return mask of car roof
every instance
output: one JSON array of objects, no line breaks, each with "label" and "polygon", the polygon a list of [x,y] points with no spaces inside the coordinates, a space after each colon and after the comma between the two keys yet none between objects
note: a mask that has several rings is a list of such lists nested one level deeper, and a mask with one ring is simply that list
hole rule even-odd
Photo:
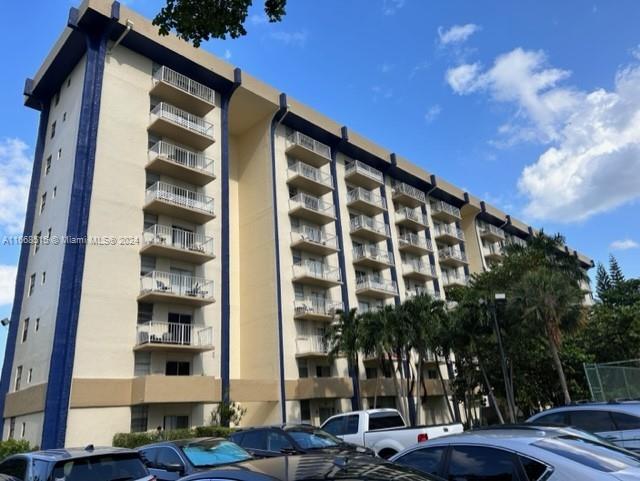
[{"label": "car roof", "polygon": [[[350,480],[365,479],[371,481],[383,481],[401,478],[405,481],[422,481],[436,479],[431,476],[419,473],[411,469],[389,463],[383,460],[366,455],[335,456],[316,454],[301,455],[267,458],[247,461],[231,466],[204,472],[197,475],[186,477],[183,481],[202,479],[223,478],[226,472],[232,480],[236,473],[251,472],[252,475],[258,473],[267,477],[259,479],[268,479],[294,481],[324,479],[328,480],[337,479]],[[245,479],[256,479],[248,476]]]},{"label": "car roof", "polygon": [[256,426],[241,428],[237,429],[232,435],[240,433],[251,432],[249,431],[268,429],[278,429],[287,431],[294,430],[316,430],[321,429],[310,424],[302,423],[286,423],[282,424],[276,424],[270,425]]},{"label": "car roof", "polygon": [[544,415],[559,412],[583,410],[592,410],[609,411],[633,413],[640,416],[640,401],[629,400],[627,401],[595,402],[569,404],[569,405],[553,407],[534,415],[529,418],[530,420],[538,418]]},{"label": "car roof", "polygon": [[114,454],[138,454],[135,450],[125,448],[103,447],[94,447],[90,445],[84,448],[79,448],[51,449],[38,451],[27,453],[23,453],[22,456],[27,456],[36,459],[53,462],[63,460],[67,460],[90,457],[91,456],[100,456]]},{"label": "car roof", "polygon": [[192,438],[173,440],[167,440],[149,444],[138,447],[137,450],[166,446],[173,446],[182,447],[187,445],[205,442],[216,441],[225,441],[226,439],[218,437],[201,437],[197,438]]}]

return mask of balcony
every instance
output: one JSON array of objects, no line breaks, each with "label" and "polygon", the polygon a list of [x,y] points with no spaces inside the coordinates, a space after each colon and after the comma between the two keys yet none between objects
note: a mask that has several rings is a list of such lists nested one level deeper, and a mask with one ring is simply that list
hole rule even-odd
[{"label": "balcony", "polygon": [[333,180],[331,175],[311,166],[299,161],[297,161],[288,166],[288,174],[287,183],[290,185],[315,195],[323,195],[333,190]]},{"label": "balcony", "polygon": [[413,233],[406,233],[398,236],[398,249],[402,252],[418,255],[420,256],[433,251],[431,240],[425,238]]},{"label": "balcony", "polygon": [[201,117],[197,116],[165,102],[160,102],[150,111],[150,121],[149,130],[150,130],[161,136],[173,139],[181,144],[191,146],[198,150],[202,151],[214,143],[214,136],[213,125]]},{"label": "balcony", "polygon": [[426,216],[422,214],[422,212],[416,209],[412,209],[407,207],[403,207],[395,212],[395,224],[406,227],[412,230],[419,231],[424,230],[428,225],[428,221]]},{"label": "balcony", "polygon": [[214,212],[214,200],[210,197],[195,191],[164,182],[159,181],[146,189],[144,211],[158,215],[165,215],[180,218],[198,224],[202,224],[211,220],[215,217]]},{"label": "balcony", "polygon": [[201,306],[213,303],[214,301],[213,291],[214,285],[214,281],[192,276],[159,271],[152,271],[141,277],[141,290],[138,300],[146,302],[172,302],[197,306]]},{"label": "balcony", "polygon": [[392,266],[394,265],[394,257],[392,253],[372,246],[358,246],[353,249],[353,264],[356,265],[376,269],[380,269]]},{"label": "balcony", "polygon": [[370,216],[374,216],[387,210],[386,199],[379,195],[371,191],[359,187],[348,191],[347,196],[347,206]]},{"label": "balcony", "polygon": [[447,266],[454,267],[458,267],[466,265],[468,263],[466,253],[457,250],[451,247],[445,247],[447,248],[440,249],[438,253],[440,263]]},{"label": "balcony", "polygon": [[350,223],[350,233],[361,238],[377,242],[386,239],[390,237],[390,229],[388,224],[376,220],[370,217],[362,215],[351,218]]},{"label": "balcony", "polygon": [[175,105],[179,105],[183,107],[187,110],[201,116],[205,115],[215,107],[215,92],[214,90],[179,73],[163,65],[153,73],[153,84],[150,94],[161,98]]},{"label": "balcony", "polygon": [[213,159],[206,157],[204,153],[186,149],[165,141],[159,141],[149,149],[149,161],[146,166],[146,169],[161,174],[185,181],[191,184],[203,186],[215,179],[214,170],[214,163]]},{"label": "balcony", "polygon": [[478,224],[478,228],[479,232],[481,238],[489,242],[497,242],[505,240],[505,234],[503,230],[493,225],[483,222]]},{"label": "balcony", "polygon": [[305,226],[303,226],[295,231],[291,232],[291,247],[297,249],[316,254],[323,255],[327,255],[338,252],[339,250],[337,239],[335,235],[328,235],[318,229]]},{"label": "balcony", "polygon": [[398,295],[397,285],[395,281],[389,281],[376,276],[363,276],[356,279],[356,294],[379,299],[389,298]]},{"label": "balcony", "polygon": [[406,278],[421,282],[431,281],[437,278],[437,275],[435,266],[421,261],[407,261],[403,262],[403,276]]},{"label": "balcony", "polygon": [[289,199],[289,214],[301,218],[305,219],[315,224],[322,225],[335,221],[335,209],[333,205],[313,196],[304,193],[300,193]]},{"label": "balcony", "polygon": [[309,299],[297,300],[294,301],[294,318],[297,320],[332,322],[337,312],[343,309],[343,303],[338,301],[334,301],[322,299],[307,298]]},{"label": "balcony", "polygon": [[412,299],[418,296],[423,295],[427,295],[435,299],[440,299],[440,295],[439,292],[433,292],[429,290],[425,287],[415,287],[405,291],[405,299]]},{"label": "balcony", "polygon": [[325,340],[324,336],[320,335],[310,335],[306,336],[300,336],[296,338],[296,358],[328,358],[330,350],[328,343]]},{"label": "balcony", "polygon": [[468,276],[461,274],[457,271],[451,271],[443,270],[442,273],[443,287],[460,287],[468,285],[469,278]]},{"label": "balcony", "polygon": [[508,245],[517,245],[521,247],[525,247],[527,245],[527,241],[518,237],[514,235],[506,235],[506,239],[505,244]]},{"label": "balcony", "polygon": [[493,243],[487,247],[483,247],[483,253],[487,261],[494,262],[498,262],[502,260],[504,256],[502,246],[498,243]]},{"label": "balcony", "polygon": [[383,173],[367,165],[360,161],[356,160],[346,165],[345,172],[345,180],[351,183],[365,188],[371,190],[380,186],[384,183]]},{"label": "balcony", "polygon": [[145,230],[142,235],[142,244],[141,253],[147,255],[165,257],[191,263],[197,264],[206,262],[214,258],[214,249],[213,238],[211,237],[177,228],[156,224]]},{"label": "balcony", "polygon": [[405,183],[398,182],[393,185],[393,200],[398,202],[403,205],[414,208],[426,203],[426,195],[420,190]]},{"label": "balcony", "polygon": [[209,327],[178,323],[150,321],[142,324],[137,324],[137,333],[135,350],[140,351],[151,351],[155,350],[164,351],[175,351],[204,352],[213,350],[213,329]]},{"label": "balcony", "polygon": [[293,282],[295,282],[327,288],[333,287],[341,284],[341,274],[339,268],[327,265],[320,262],[307,260],[293,266]]},{"label": "balcony", "polygon": [[463,231],[454,224],[436,224],[434,228],[434,237],[437,242],[448,245],[454,245],[464,241],[465,239]]},{"label": "balcony", "polygon": [[317,141],[306,135],[296,131],[287,136],[286,143],[286,153],[315,167],[321,167],[331,161],[331,150],[329,146]]},{"label": "balcony", "polygon": [[456,221],[461,220],[461,210],[443,201],[432,201],[430,204],[432,218],[439,220],[446,223],[451,223]]}]

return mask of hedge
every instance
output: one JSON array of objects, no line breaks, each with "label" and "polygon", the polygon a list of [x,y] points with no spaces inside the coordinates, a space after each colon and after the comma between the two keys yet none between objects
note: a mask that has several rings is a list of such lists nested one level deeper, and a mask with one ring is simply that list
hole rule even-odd
[{"label": "hedge", "polygon": [[4,441],[0,441],[0,460],[2,460],[10,455],[32,451],[33,450],[28,441],[24,440],[9,439]]},{"label": "hedge", "polygon": [[190,429],[183,429],[164,431],[160,435],[155,431],[132,433],[118,433],[113,436],[113,447],[136,448],[143,445],[168,440],[187,439],[197,437],[228,437],[235,429],[218,426],[201,426]]}]

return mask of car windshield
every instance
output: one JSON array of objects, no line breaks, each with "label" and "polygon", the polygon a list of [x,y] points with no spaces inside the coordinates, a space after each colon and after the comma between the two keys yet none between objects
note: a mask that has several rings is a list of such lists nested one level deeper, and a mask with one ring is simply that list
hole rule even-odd
[{"label": "car windshield", "polygon": [[182,450],[191,463],[197,468],[204,467],[208,467],[239,462],[251,459],[252,456],[242,448],[234,443],[223,440],[213,440],[209,441],[201,441],[182,446]]},{"label": "car windshield", "polygon": [[319,429],[311,430],[313,429],[295,429],[289,430],[287,432],[301,448],[311,450],[337,446],[343,442],[341,440],[326,432]]},{"label": "car windshield", "polygon": [[623,450],[604,444],[587,439],[573,436],[561,436],[554,438],[546,438],[532,444],[540,448],[593,469],[604,472],[614,472],[630,468],[640,468],[640,462],[637,458]]},{"label": "car windshield", "polygon": [[148,473],[144,465],[137,455],[129,454],[125,455],[115,455],[93,456],[82,458],[60,461],[54,466],[52,479],[63,479],[66,481],[84,481],[88,480],[95,481],[128,481],[141,479],[147,477]]}]

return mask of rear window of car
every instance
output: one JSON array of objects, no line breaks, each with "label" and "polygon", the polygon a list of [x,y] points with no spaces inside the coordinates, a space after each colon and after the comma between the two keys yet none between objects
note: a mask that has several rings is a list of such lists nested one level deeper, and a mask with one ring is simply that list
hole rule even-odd
[{"label": "rear window of car", "polygon": [[84,458],[74,459],[58,462],[53,469],[53,479],[63,479],[66,481],[104,481],[121,480],[137,480],[148,476],[148,471],[138,456],[133,455],[116,455],[94,456]]},{"label": "rear window of car", "polygon": [[624,413],[612,411],[611,414],[616,425],[618,430],[635,430],[640,429],[640,418],[635,416]]},{"label": "rear window of car", "polygon": [[399,427],[404,427],[404,422],[402,418],[399,414],[395,413],[374,413],[369,415],[369,430],[378,430]]},{"label": "rear window of car", "polygon": [[588,467],[603,472],[614,472],[630,468],[636,468],[640,467],[640,461],[632,455],[627,453],[623,450],[610,446],[594,442],[586,439],[569,436],[562,436],[555,438],[545,438],[532,444],[539,448]]}]

